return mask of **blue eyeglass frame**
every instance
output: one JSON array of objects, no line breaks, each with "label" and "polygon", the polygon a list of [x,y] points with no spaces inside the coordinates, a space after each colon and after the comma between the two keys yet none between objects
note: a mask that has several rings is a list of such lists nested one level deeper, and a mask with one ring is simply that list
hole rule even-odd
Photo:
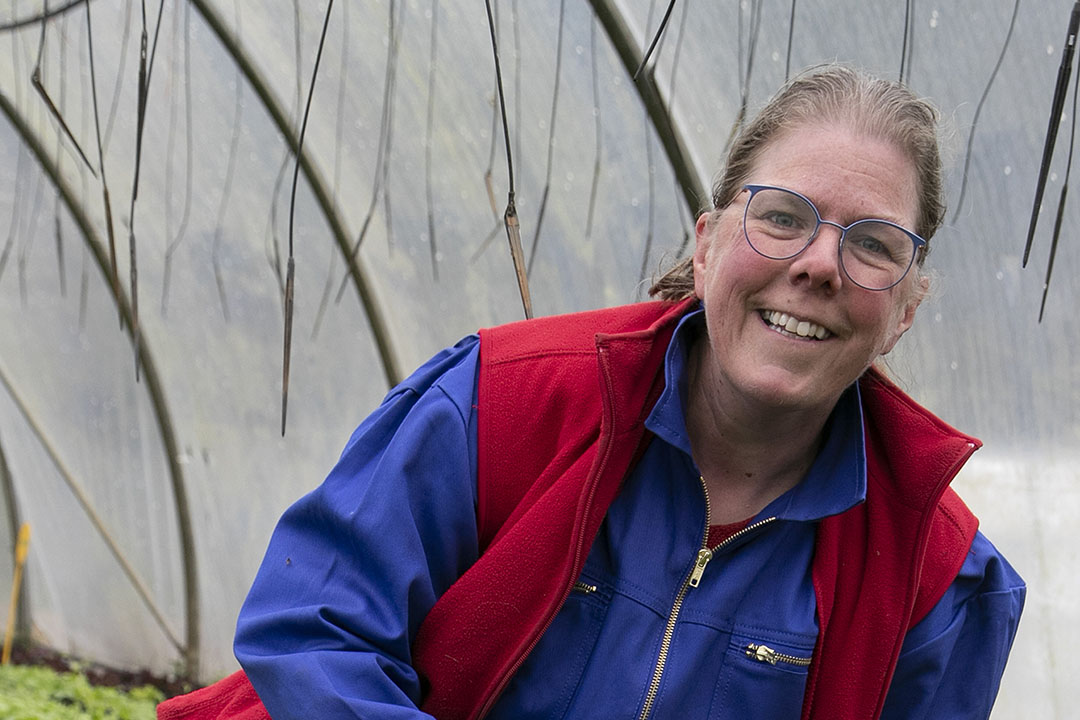
[{"label": "blue eyeglass frame", "polygon": [[[878,218],[863,218],[845,227],[839,223],[823,219],[815,204],[806,196],[796,191],[779,186],[760,184],[746,184],[742,188],[750,193],[743,211],[743,227],[744,237],[751,248],[763,257],[776,260],[789,260],[801,254],[816,238],[822,225],[830,225],[840,230],[841,235],[837,248],[839,263],[846,277],[859,287],[871,291],[884,291],[893,287],[904,279],[914,264],[920,250],[926,247],[927,241],[917,234],[894,222]],[[850,229],[867,222],[881,223],[895,228],[903,232],[912,240],[914,248],[908,265],[896,281],[882,288],[873,288],[863,285],[850,276],[843,262],[843,246],[846,234]],[[817,224],[805,243],[795,252],[787,256],[778,258],[762,253],[750,240],[746,224],[749,205],[755,195],[762,190],[775,190],[787,193],[803,200],[814,212]]]}]

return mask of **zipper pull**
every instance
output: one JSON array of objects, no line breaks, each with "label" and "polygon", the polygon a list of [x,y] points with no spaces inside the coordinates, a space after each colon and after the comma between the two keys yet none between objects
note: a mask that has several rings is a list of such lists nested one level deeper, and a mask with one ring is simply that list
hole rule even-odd
[{"label": "zipper pull", "polygon": [[761,662],[766,662],[772,665],[777,665],[777,653],[767,645],[749,644],[745,651],[747,656]]},{"label": "zipper pull", "polygon": [[706,566],[712,558],[713,554],[711,550],[707,548],[703,548],[698,551],[696,562],[689,581],[689,587],[698,587]]}]

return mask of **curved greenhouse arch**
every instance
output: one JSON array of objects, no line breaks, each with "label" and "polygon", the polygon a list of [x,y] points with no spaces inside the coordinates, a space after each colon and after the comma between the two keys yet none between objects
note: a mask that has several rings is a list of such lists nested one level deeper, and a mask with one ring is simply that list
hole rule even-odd
[{"label": "curved greenhouse arch", "polygon": [[164,389],[152,352],[145,341],[136,343],[132,333],[133,321],[130,304],[122,288],[108,280],[110,276],[108,254],[104,243],[98,235],[84,209],[77,201],[73,190],[61,175],[54,159],[48,155],[42,142],[4,93],[0,91],[0,110],[37,159],[39,164],[59,193],[80,230],[86,247],[90,250],[100,271],[107,280],[106,285],[121,316],[124,328],[138,355],[137,360],[145,380],[166,457],[180,535],[181,557],[184,578],[185,640],[182,650],[184,670],[188,676],[197,676],[200,644],[199,627],[199,586],[190,509],[183,472],[179,459],[180,455]]},{"label": "curved greenhouse arch", "polygon": [[255,91],[288,145],[294,158],[299,154],[300,168],[314,194],[326,220],[329,224],[337,245],[347,265],[362,306],[370,324],[380,359],[384,376],[389,386],[396,385],[403,377],[384,315],[375,296],[362,257],[352,252],[344,221],[337,209],[330,189],[307,151],[299,147],[299,129],[291,126],[283,107],[228,27],[223,19],[206,0],[189,0],[197,8],[229,54],[237,63],[246,79]]},{"label": "curved greenhouse arch", "polygon": [[[294,157],[299,157],[299,166],[331,230],[371,328],[385,380],[392,387],[404,378],[387,323],[373,290],[363,259],[352,251],[351,241],[330,189],[309,151],[299,146],[298,129],[293,127],[283,106],[218,11],[206,0],[190,0],[255,92]],[[144,335],[132,336],[134,320],[130,301],[120,284],[108,280],[106,284],[122,318],[124,328],[136,350],[167,458],[179,529],[183,569],[186,636],[183,650],[185,674],[198,676],[199,640],[199,586],[189,502],[179,458],[180,454],[159,373]],[[688,206],[696,210],[707,194],[681,135],[650,72],[645,72],[634,85],[671,163]],[[12,102],[0,92],[0,109],[32,152],[63,199],[105,279],[112,278],[108,250],[75,193],[60,174],[56,161],[44,149],[44,144]],[[611,0],[591,0],[596,15],[622,62],[628,78],[641,61],[642,51],[632,38],[627,23]],[[73,2],[43,14],[8,24],[4,30],[18,30],[77,9],[83,2]]]}]

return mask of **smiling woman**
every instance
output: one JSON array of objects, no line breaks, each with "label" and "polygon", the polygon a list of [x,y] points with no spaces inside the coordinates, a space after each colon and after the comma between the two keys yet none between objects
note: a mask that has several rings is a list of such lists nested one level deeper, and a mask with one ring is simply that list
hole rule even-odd
[{"label": "smiling woman", "polygon": [[[695,291],[705,310],[707,337],[695,345],[687,419],[696,459],[713,493],[728,498],[729,513],[748,518],[800,480],[816,455],[818,438],[841,393],[892,347],[912,324],[923,292],[916,276],[892,278],[884,290],[870,291],[852,282],[841,259],[846,238],[832,227],[817,223],[805,230],[809,241],[789,259],[779,261],[765,256],[748,242],[758,230],[748,212],[762,197],[747,190],[730,205],[698,218],[698,242],[693,264]],[[749,179],[794,188],[817,200],[829,217],[857,225],[867,218],[889,217],[896,223],[914,224],[918,209],[915,173],[906,155],[889,142],[861,135],[842,125],[792,127],[769,142],[750,169]],[[797,329],[803,323],[825,329],[826,337],[809,342]],[[782,329],[765,318],[776,311],[789,317]],[[778,433],[787,440],[781,450],[771,440]],[[786,329],[794,320],[796,333]]]},{"label": "smiling woman", "polygon": [[933,109],[901,86],[828,65],[788,84],[736,140],[715,194],[715,208],[697,219],[695,253],[656,284],[659,301],[493,327],[438,354],[393,391],[356,432],[324,484],[289,508],[278,525],[238,621],[235,649],[244,671],[194,696],[162,705],[161,718],[445,718],[706,717],[718,720],[796,718],[971,718],[989,715],[1023,604],[1025,584],[983,535],[949,483],[979,444],[916,404],[871,367],[911,327],[927,286],[919,268],[943,211]]}]

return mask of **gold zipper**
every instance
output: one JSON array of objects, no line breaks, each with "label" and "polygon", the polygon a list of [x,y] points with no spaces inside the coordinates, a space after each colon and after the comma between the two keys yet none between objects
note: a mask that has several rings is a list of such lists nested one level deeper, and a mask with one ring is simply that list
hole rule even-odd
[{"label": "gold zipper", "polygon": [[691,573],[682,584],[673,604],[662,638],[661,645],[654,671],[640,715],[638,720],[646,720],[650,714],[658,694],[662,677],[670,650],[677,621],[685,598],[690,589],[699,585],[705,569],[715,553],[742,536],[776,520],[773,516],[757,522],[735,533],[713,548],[707,546],[709,528],[711,517],[711,507],[709,493],[703,477],[699,477],[705,501],[706,519],[704,532]]},{"label": "gold zipper", "polygon": [[587,595],[596,592],[598,588],[596,585],[589,584],[582,581],[576,581],[573,586],[573,590]]},{"label": "gold zipper", "polygon": [[689,580],[690,587],[698,587],[706,566],[712,558],[713,554],[711,550],[706,547],[698,550],[697,558]]},{"label": "gold zipper", "polygon": [[745,651],[746,655],[760,662],[764,662],[774,665],[782,663],[803,667],[810,666],[812,658],[807,658],[789,655],[784,653],[780,653],[765,645],[751,643],[745,647]]}]

